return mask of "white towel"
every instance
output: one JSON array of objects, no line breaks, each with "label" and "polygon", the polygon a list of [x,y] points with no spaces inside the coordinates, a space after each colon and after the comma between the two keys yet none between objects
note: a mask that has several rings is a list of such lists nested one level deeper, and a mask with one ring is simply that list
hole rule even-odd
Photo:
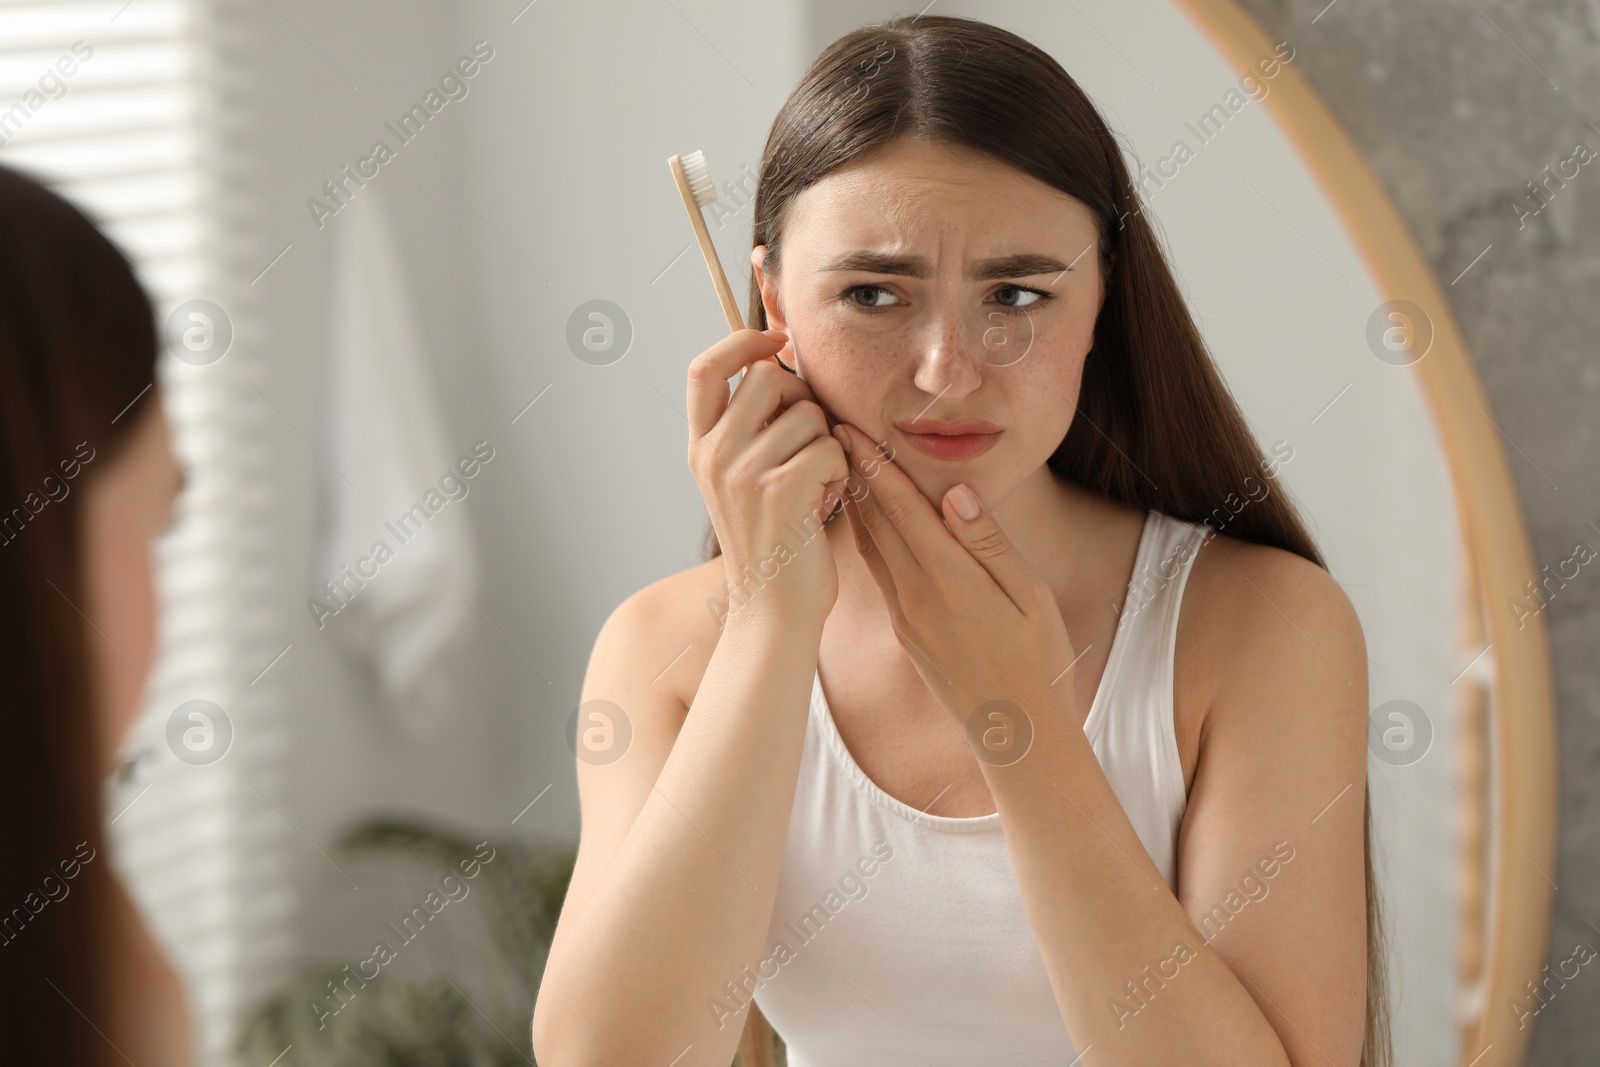
[{"label": "white towel", "polygon": [[[439,656],[475,610],[481,569],[465,506],[451,493],[470,493],[477,480],[462,478],[456,462],[473,451],[469,442],[448,447],[433,400],[435,395],[420,348],[391,215],[378,188],[369,184],[332,219],[332,305],[328,349],[328,390],[324,439],[331,468],[324,470],[328,520],[312,579],[313,597],[338,613],[320,618],[322,634],[332,633],[370,661],[392,716],[409,733],[439,719]],[[427,518],[399,529],[396,520],[420,504]],[[381,541],[393,555],[381,562],[374,550]],[[447,475],[466,488],[440,489]],[[339,589],[340,600],[327,595],[326,581]]]}]

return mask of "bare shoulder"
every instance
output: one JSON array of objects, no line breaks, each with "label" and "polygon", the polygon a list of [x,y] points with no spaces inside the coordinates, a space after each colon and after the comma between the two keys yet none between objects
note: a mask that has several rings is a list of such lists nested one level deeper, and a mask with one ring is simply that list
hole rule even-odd
[{"label": "bare shoulder", "polygon": [[1193,663],[1206,665],[1201,671],[1206,721],[1222,706],[1271,706],[1262,699],[1269,688],[1277,690],[1293,675],[1305,684],[1359,687],[1361,705],[1366,704],[1366,645],[1359,618],[1343,587],[1324,568],[1293,552],[1220,534],[1210,537],[1195,558],[1184,596],[1184,639]]},{"label": "bare shoulder", "polygon": [[[596,640],[596,656],[603,655],[602,644],[634,660],[632,671],[649,685],[665,687],[679,702],[684,712],[691,703],[721,633],[718,618],[726,597],[723,589],[724,571],[720,557],[653,581],[629,596],[614,609]],[[585,700],[606,695],[585,693]]]},{"label": "bare shoulder", "polygon": [[710,576],[721,576],[720,560],[714,568],[703,565],[660,579],[631,594],[613,609],[594,640],[583,682],[581,704],[591,706],[584,719],[583,742],[575,743],[576,771],[582,817],[578,854],[551,953],[589,900],[639,815],[676,742],[719,630],[704,598],[716,589]]}]

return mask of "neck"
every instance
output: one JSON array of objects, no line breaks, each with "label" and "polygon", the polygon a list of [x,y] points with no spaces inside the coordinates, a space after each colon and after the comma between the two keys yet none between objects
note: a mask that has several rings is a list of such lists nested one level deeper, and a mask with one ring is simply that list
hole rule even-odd
[{"label": "neck", "polygon": [[140,1064],[156,1063],[179,1066],[193,1064],[193,1024],[182,981],[153,938],[140,913],[119,882],[113,884],[109,927],[105,952],[111,989],[110,1018],[104,1021],[110,1038],[129,1061]]}]

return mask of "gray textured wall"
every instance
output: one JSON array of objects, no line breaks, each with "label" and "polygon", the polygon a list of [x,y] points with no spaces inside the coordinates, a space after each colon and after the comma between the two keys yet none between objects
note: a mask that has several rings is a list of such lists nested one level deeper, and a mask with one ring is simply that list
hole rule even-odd
[{"label": "gray textured wall", "polygon": [[[1512,447],[1506,450],[1527,519],[1536,566],[1567,559],[1579,539],[1600,548],[1595,428],[1600,421],[1600,356],[1596,349],[1600,157],[1585,165],[1530,218],[1527,184],[1572,155],[1579,142],[1600,153],[1600,1],[1542,0],[1535,2],[1413,0],[1241,0],[1273,37],[1296,42],[1296,62],[1352,135],[1414,232],[1447,294],[1492,403],[1492,415]],[[1600,575],[1586,567],[1543,612],[1551,640],[1559,716],[1561,817],[1559,863],[1548,961],[1552,969],[1583,939],[1593,945],[1600,934],[1600,674]],[[1527,1062],[1531,1065],[1595,1064],[1600,1040],[1600,960],[1587,966],[1539,1012]]]}]

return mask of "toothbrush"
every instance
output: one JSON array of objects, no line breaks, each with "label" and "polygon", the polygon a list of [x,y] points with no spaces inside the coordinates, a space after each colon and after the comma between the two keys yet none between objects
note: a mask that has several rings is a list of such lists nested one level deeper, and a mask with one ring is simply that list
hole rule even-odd
[{"label": "toothbrush", "polygon": [[[718,194],[702,151],[697,150],[683,156],[673,155],[667,161],[693,225],[702,252],[731,332],[746,328],[703,217],[703,209],[718,200]],[[775,357],[780,366],[799,376],[798,372]],[[796,345],[796,356],[798,365],[798,349]]]},{"label": "toothbrush", "polygon": [[[703,209],[719,198],[703,153],[697,150],[683,156],[673,155],[667,161],[693,225],[731,332],[746,328],[704,221]],[[794,349],[796,366],[791,368],[775,355],[774,360],[787,371],[804,380],[800,371],[801,359],[797,341],[790,329],[788,342]],[[824,521],[844,511],[843,483],[836,487],[840,495],[833,510]],[[824,413],[830,434],[838,422],[833,415],[824,408]],[[741,369],[737,377],[741,383],[747,369]]]}]

